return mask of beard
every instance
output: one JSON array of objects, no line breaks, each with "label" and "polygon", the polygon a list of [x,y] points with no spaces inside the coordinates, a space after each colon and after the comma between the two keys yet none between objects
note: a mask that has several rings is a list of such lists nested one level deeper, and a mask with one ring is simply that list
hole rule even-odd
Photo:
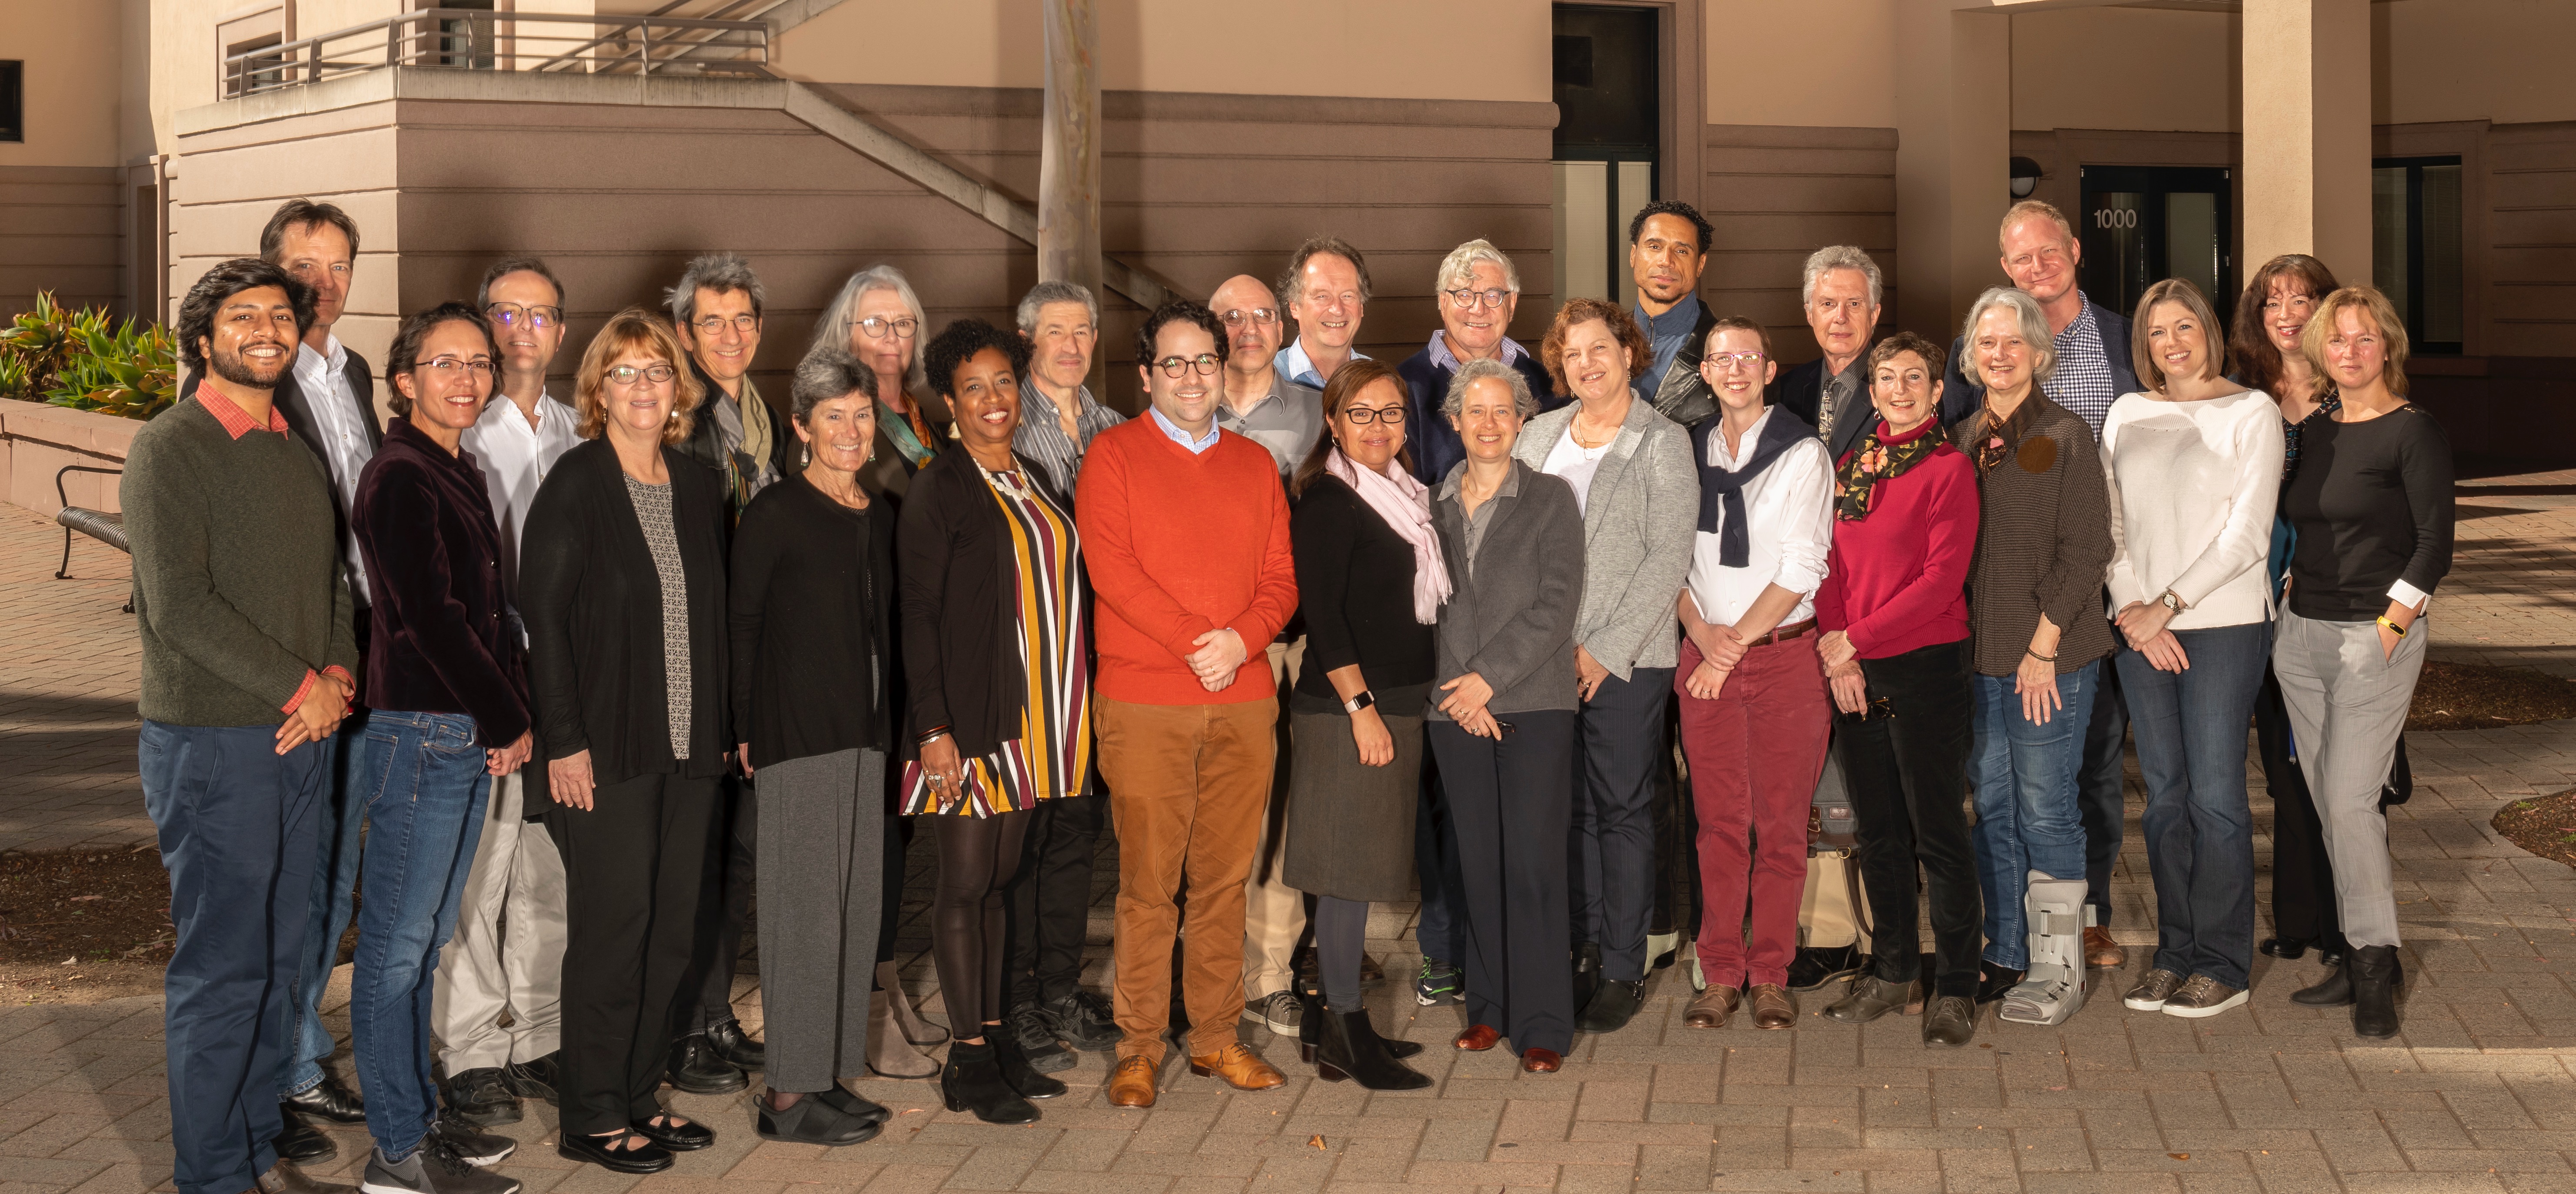
[{"label": "beard", "polygon": [[248,387],[274,390],[296,355],[292,345],[264,370],[239,350],[227,351],[221,348],[213,349],[208,363],[215,374],[234,384]]}]

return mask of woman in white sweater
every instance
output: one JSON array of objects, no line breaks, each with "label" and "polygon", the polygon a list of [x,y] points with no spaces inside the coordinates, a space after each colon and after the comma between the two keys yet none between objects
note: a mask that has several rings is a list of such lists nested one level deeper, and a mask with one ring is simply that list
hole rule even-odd
[{"label": "woman in white sweater", "polygon": [[2189,1017],[2209,1016],[2246,1002],[2255,922],[2252,834],[2246,770],[2246,731],[2270,649],[2271,611],[2264,567],[2277,497],[2284,433],[2273,401],[2222,376],[2223,336],[2207,299],[2188,282],[2170,279],[2150,287],[2137,308],[2131,349],[2138,376],[2151,389],[2119,398],[2104,421],[2101,458],[2107,474],[2114,550],[2107,583],[2118,623],[2134,650],[2117,656],[2149,802],[2141,822],[2157,896],[2158,945],[2152,969],[2123,999],[2129,1008]]}]

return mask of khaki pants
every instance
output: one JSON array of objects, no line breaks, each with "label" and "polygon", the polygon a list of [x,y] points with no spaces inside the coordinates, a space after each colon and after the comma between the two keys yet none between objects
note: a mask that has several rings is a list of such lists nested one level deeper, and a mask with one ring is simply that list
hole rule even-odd
[{"label": "khaki pants", "polygon": [[1284,740],[1290,722],[1284,711],[1301,668],[1306,639],[1302,635],[1291,643],[1271,643],[1266,650],[1282,710],[1277,722],[1280,742],[1271,794],[1261,818],[1259,840],[1245,888],[1244,986],[1247,1000],[1257,1001],[1275,992],[1293,989],[1293,956],[1306,924],[1304,895],[1282,880],[1281,846],[1290,753]]},{"label": "khaki pants", "polygon": [[[1119,845],[1119,888],[1115,905],[1113,1012],[1123,1034],[1119,1056],[1143,1056],[1160,1065],[1171,1002],[1171,954],[1176,933],[1183,944],[1182,984],[1192,1055],[1211,1055],[1235,1040],[1243,993],[1244,892],[1275,767],[1277,704],[1269,701],[1187,706],[1142,705],[1098,698],[1095,707],[1100,767],[1111,788],[1111,810]],[[1175,901],[1186,874],[1190,884],[1185,915]]]},{"label": "khaki pants", "polygon": [[1804,947],[1833,948],[1855,944],[1859,940],[1858,923],[1851,905],[1850,886],[1844,872],[1852,861],[1837,854],[1819,854],[1808,857],[1804,889],[1798,915],[1800,945]]}]

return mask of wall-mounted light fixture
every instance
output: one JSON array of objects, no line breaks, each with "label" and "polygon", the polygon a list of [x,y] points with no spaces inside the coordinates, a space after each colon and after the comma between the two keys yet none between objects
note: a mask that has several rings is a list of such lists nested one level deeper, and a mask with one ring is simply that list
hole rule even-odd
[{"label": "wall-mounted light fixture", "polygon": [[2043,174],[2040,164],[2027,157],[2015,156],[2010,159],[2010,193],[2015,200],[2026,199],[2034,192]]}]

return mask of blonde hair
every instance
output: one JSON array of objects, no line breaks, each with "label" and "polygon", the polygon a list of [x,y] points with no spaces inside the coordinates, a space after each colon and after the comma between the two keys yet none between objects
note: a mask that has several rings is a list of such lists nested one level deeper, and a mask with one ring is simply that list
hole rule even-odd
[{"label": "blonde hair", "polygon": [[576,374],[575,408],[578,418],[578,435],[589,440],[604,435],[608,419],[602,394],[608,370],[622,357],[635,350],[657,357],[674,369],[675,407],[660,436],[665,446],[685,442],[692,430],[694,413],[705,393],[671,323],[658,314],[639,307],[628,307],[611,317],[586,348]]},{"label": "blonde hair", "polygon": [[2342,310],[2359,308],[2374,325],[2385,346],[2384,382],[2390,393],[2402,399],[2408,395],[2409,384],[2403,368],[2411,350],[2404,323],[2387,297],[2373,286],[2346,286],[2321,299],[2301,335],[2301,352],[2322,384],[2333,386],[2332,373],[2327,369],[2326,343]]},{"label": "blonde hair", "polygon": [[2157,354],[2150,347],[2147,331],[2150,314],[2157,305],[2170,302],[2182,305],[2203,329],[2207,359],[2203,380],[2221,376],[2226,342],[2214,311],[2206,297],[2193,283],[2181,278],[2167,278],[2148,287],[2135,309],[2131,335],[2132,367],[2137,377],[2150,389],[2160,393],[2167,389],[2167,377],[2156,362]]},{"label": "blonde hair", "polygon": [[2003,238],[2014,225],[2032,216],[2042,216],[2056,224],[2062,232],[2066,241],[2072,243],[2077,239],[2072,224],[2059,208],[2047,202],[2034,199],[2024,199],[2008,208],[1998,226],[1998,251],[2003,252]]}]

